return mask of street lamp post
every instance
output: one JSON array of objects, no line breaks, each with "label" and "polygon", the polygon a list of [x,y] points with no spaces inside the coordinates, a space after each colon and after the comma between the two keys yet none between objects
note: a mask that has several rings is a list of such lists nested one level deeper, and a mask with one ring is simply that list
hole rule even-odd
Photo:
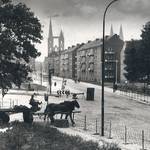
[{"label": "street lamp post", "polygon": [[52,91],[52,74],[54,74],[54,68],[51,68],[50,64],[48,67],[48,71],[49,83],[50,90],[49,92],[51,95]]},{"label": "street lamp post", "polygon": [[42,86],[43,76],[43,70],[42,61],[41,63],[41,67],[40,70],[41,68],[40,73],[41,84]]},{"label": "street lamp post", "polygon": [[105,20],[106,14],[108,9],[111,5],[112,4],[117,1],[119,0],[114,0],[110,2],[107,6],[104,12],[103,19],[103,43],[101,57],[102,55],[101,59],[102,65],[102,82],[101,97],[101,136],[104,136],[104,86],[105,72],[105,60],[104,56],[105,52],[104,54],[105,50]]},{"label": "street lamp post", "polygon": [[116,60],[115,64],[116,62],[115,72],[116,70],[115,77],[116,75],[115,80],[115,84],[119,83],[118,82],[118,69],[117,64],[118,66],[118,60]]}]

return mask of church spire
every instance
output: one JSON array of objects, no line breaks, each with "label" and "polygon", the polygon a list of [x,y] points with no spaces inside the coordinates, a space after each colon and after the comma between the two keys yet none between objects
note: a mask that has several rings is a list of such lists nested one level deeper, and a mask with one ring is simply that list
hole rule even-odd
[{"label": "church spire", "polygon": [[122,25],[120,25],[120,27],[119,36],[121,40],[124,40],[123,32]]},{"label": "church spire", "polygon": [[63,51],[64,49],[64,37],[62,29],[61,29],[59,37],[59,51]]},{"label": "church spire", "polygon": [[62,29],[61,29],[60,33],[60,37],[63,38],[64,38],[64,37]]},{"label": "church spire", "polygon": [[49,38],[53,37],[52,26],[51,18],[50,17],[49,29]]},{"label": "church spire", "polygon": [[50,17],[49,29],[48,42],[48,56],[50,56],[50,55],[53,51],[53,38],[52,25],[51,19]]},{"label": "church spire", "polygon": [[110,35],[110,37],[114,35],[113,31],[113,27],[111,23]]}]

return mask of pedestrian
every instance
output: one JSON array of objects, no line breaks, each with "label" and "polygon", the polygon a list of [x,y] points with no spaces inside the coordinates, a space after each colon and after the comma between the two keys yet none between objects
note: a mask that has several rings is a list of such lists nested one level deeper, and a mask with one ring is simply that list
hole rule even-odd
[{"label": "pedestrian", "polygon": [[32,95],[31,96],[29,103],[32,107],[31,106],[31,110],[35,112],[41,109],[42,108],[38,106],[42,104],[42,102],[40,102],[34,99],[35,93]]},{"label": "pedestrian", "polygon": [[48,94],[45,93],[44,95],[44,99],[47,103],[48,101]]},{"label": "pedestrian", "polygon": [[73,93],[72,98],[74,100],[78,99],[78,98],[76,93]]},{"label": "pedestrian", "polygon": [[65,92],[67,99],[70,94],[70,91],[68,90],[65,91]]}]

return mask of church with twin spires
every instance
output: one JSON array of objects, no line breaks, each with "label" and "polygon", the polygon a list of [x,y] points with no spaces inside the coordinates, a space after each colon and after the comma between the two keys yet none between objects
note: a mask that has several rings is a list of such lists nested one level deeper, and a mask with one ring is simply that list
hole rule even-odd
[{"label": "church with twin spires", "polygon": [[49,27],[48,42],[48,54],[46,58],[45,56],[44,64],[45,68],[45,72],[49,73],[48,72],[49,69],[54,69],[55,67],[55,72],[58,76],[59,74],[59,70],[60,58],[59,58],[62,51],[64,51],[64,35],[62,30],[61,30],[59,35],[54,35],[53,32],[52,24],[52,20],[50,18]]}]

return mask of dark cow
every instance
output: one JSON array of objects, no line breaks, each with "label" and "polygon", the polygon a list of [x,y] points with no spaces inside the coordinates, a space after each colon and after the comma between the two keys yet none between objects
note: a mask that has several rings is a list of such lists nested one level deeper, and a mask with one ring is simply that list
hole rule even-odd
[{"label": "dark cow", "polygon": [[48,116],[51,120],[51,123],[54,123],[54,117],[53,117],[54,115],[59,113],[62,114],[66,114],[66,118],[65,116],[66,120],[69,115],[70,117],[70,119],[72,123],[73,126],[75,123],[72,117],[72,111],[76,108],[74,107],[80,108],[80,106],[78,102],[76,101],[78,100],[75,100],[71,101],[65,101],[61,103],[57,104],[53,103],[47,105],[45,110],[44,112],[45,114],[44,119],[45,121],[47,114]]}]

